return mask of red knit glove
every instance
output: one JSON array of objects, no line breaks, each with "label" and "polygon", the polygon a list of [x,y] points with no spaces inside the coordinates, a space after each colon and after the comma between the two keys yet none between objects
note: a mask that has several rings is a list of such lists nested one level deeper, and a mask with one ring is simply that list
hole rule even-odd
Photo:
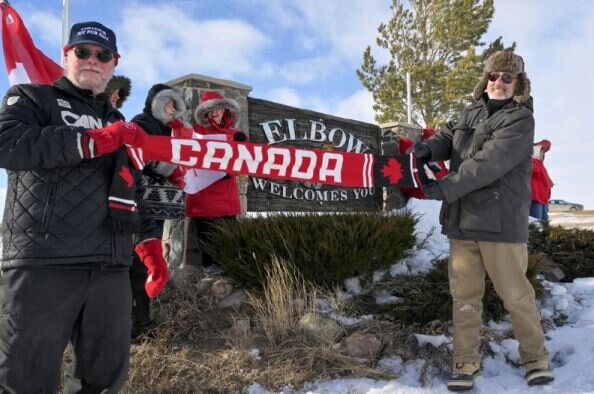
[{"label": "red knit glove", "polygon": [[192,127],[188,124],[184,124],[184,122],[179,119],[175,119],[167,123],[167,126],[173,130],[173,137],[178,138],[193,138],[193,131]]},{"label": "red knit glove", "polygon": [[169,177],[168,180],[172,183],[176,185],[182,190],[185,188],[185,177],[186,171],[184,167],[178,166],[172,173]]},{"label": "red knit glove", "polygon": [[183,122],[179,119],[173,119],[166,124],[166,126],[172,129],[179,129],[184,128],[184,126]]},{"label": "red knit glove", "polygon": [[143,241],[135,246],[135,251],[143,263],[147,267],[148,273],[148,277],[145,286],[148,297],[153,298],[160,294],[167,282],[169,276],[167,263],[163,256],[161,240],[154,238]]},{"label": "red knit glove", "polygon": [[125,144],[135,146],[139,146],[145,143],[147,139],[147,134],[142,128],[134,123],[118,121],[100,129],[88,130],[84,133],[81,139],[83,158],[88,159],[94,158],[106,154],[111,153],[115,151]]}]

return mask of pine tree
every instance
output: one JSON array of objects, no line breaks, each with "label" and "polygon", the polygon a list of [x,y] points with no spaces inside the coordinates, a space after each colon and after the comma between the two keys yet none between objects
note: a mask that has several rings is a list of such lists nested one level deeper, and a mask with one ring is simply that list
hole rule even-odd
[{"label": "pine tree", "polygon": [[470,100],[470,95],[480,75],[484,61],[491,52],[505,48],[500,37],[491,43],[481,52],[477,54],[477,49],[486,45],[479,40],[488,29],[494,12],[493,0],[409,0],[410,8],[405,8],[401,0],[394,0],[391,7],[392,17],[387,24],[379,24],[377,45],[389,52],[390,60],[386,65],[378,65],[368,46],[364,53],[363,63],[357,74],[365,87],[372,93],[375,103],[376,119],[380,122],[401,121],[407,118],[406,88],[406,73],[410,71],[413,107],[412,122],[420,126],[435,127],[454,117]]}]

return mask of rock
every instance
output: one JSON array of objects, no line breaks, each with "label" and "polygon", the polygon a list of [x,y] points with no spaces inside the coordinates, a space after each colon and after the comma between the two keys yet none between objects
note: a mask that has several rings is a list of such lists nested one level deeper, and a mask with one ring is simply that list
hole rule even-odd
[{"label": "rock", "polygon": [[170,276],[170,280],[173,285],[177,287],[185,287],[190,284],[194,283],[198,283],[202,276],[202,272],[198,267],[187,265],[181,265],[176,269],[171,271]]},{"label": "rock", "polygon": [[232,283],[227,279],[223,278],[218,280],[213,283],[211,289],[210,287],[210,292],[213,297],[216,301],[220,301],[229,296],[234,291],[234,287]]},{"label": "rock", "polygon": [[298,321],[298,327],[313,338],[328,343],[337,343],[345,334],[343,328],[338,323],[331,319],[322,316],[316,313],[307,313]]},{"label": "rock", "polygon": [[345,339],[345,344],[347,352],[350,356],[357,358],[374,359],[379,355],[383,347],[382,341],[372,334],[360,332],[356,332]]},{"label": "rock", "polygon": [[546,280],[553,282],[558,282],[562,280],[565,276],[565,275],[561,268],[562,266],[558,264],[547,255],[543,255],[543,257],[540,263],[542,268],[541,269],[541,273]]},{"label": "rock", "polygon": [[[222,309],[225,308],[231,308],[238,309],[242,306],[245,301],[246,296],[243,290],[237,290],[232,293],[223,299],[218,302],[217,306]],[[249,320],[248,323],[249,325]]]}]

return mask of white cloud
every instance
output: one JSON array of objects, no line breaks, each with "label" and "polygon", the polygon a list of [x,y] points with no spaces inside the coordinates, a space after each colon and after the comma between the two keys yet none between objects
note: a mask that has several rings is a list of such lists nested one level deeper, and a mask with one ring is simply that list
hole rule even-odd
[{"label": "white cloud", "polygon": [[338,102],[333,115],[369,123],[376,123],[374,118],[375,114],[373,110],[373,106],[374,102],[371,93],[366,90],[357,91],[349,97]]},{"label": "white cloud", "polygon": [[290,2],[303,17],[304,29],[313,33],[321,40],[326,41],[332,48],[332,52],[352,62],[359,62],[363,51],[365,47],[374,43],[380,22],[386,22],[389,17],[389,1],[350,0],[347,6],[344,2],[336,1],[303,0],[298,2]]},{"label": "white cloud", "polygon": [[62,41],[62,21],[61,17],[50,12],[36,11],[29,14],[26,22],[31,34],[35,39],[39,38],[46,43],[50,45],[59,45]]},{"label": "white cloud", "polygon": [[161,80],[173,78],[192,72],[226,78],[232,76],[256,73],[267,64],[259,55],[270,42],[269,38],[252,26],[245,22],[231,19],[199,20],[188,17],[183,9],[170,6],[152,7],[138,4],[125,7],[121,16],[126,22],[119,30],[119,39],[121,50],[125,55],[125,59],[122,63],[122,69],[125,74],[134,75],[135,79],[146,85]]},{"label": "white cloud", "polygon": [[266,99],[272,101],[280,103],[286,105],[296,107],[302,107],[302,102],[297,92],[291,88],[285,87],[280,87],[282,88],[277,88],[270,91],[265,95]]},{"label": "white cloud", "polygon": [[339,68],[338,59],[332,56],[324,56],[322,57],[317,57],[301,59],[297,61],[290,62],[280,67],[279,74],[286,82],[298,85],[307,84],[317,80],[323,79],[335,71],[338,66]]}]

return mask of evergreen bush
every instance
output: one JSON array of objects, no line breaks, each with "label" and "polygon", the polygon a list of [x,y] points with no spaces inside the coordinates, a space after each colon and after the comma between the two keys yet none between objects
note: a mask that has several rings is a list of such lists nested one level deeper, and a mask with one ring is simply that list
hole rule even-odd
[{"label": "evergreen bush", "polygon": [[559,226],[551,226],[547,223],[542,223],[540,227],[533,224],[530,225],[530,237],[529,246],[532,253],[544,253],[560,266],[565,275],[563,281],[570,282],[577,278],[594,276],[594,232],[588,230],[576,229],[566,229]]},{"label": "evergreen bush", "polygon": [[405,257],[407,253],[415,244],[414,228],[418,220],[411,212],[388,216],[380,213],[319,214],[311,213],[302,214],[286,213],[279,213],[251,218],[242,218],[235,221],[224,221],[214,226],[208,243],[203,245],[222,266],[226,274],[242,286],[261,288],[266,270],[272,263],[275,257],[292,263],[305,280],[317,285],[331,287],[342,283],[344,279],[388,267],[395,262]]},{"label": "evergreen bush", "polygon": [[[451,321],[452,299],[449,292],[448,273],[448,259],[435,261],[434,268],[424,273],[416,275],[398,275],[376,283],[372,291],[355,300],[356,309],[361,310],[366,314],[373,313],[381,318],[407,325],[424,325],[437,320],[444,322]],[[490,279],[486,276],[485,294],[483,298],[483,319],[487,321],[491,320],[500,321],[506,313],[502,301],[497,294]],[[542,284],[535,278],[539,272],[540,256],[530,256],[526,275],[534,288],[537,298],[541,296],[544,290]],[[393,304],[377,304],[374,297],[379,291],[383,292],[387,291],[392,295],[398,297],[399,301]]]}]

